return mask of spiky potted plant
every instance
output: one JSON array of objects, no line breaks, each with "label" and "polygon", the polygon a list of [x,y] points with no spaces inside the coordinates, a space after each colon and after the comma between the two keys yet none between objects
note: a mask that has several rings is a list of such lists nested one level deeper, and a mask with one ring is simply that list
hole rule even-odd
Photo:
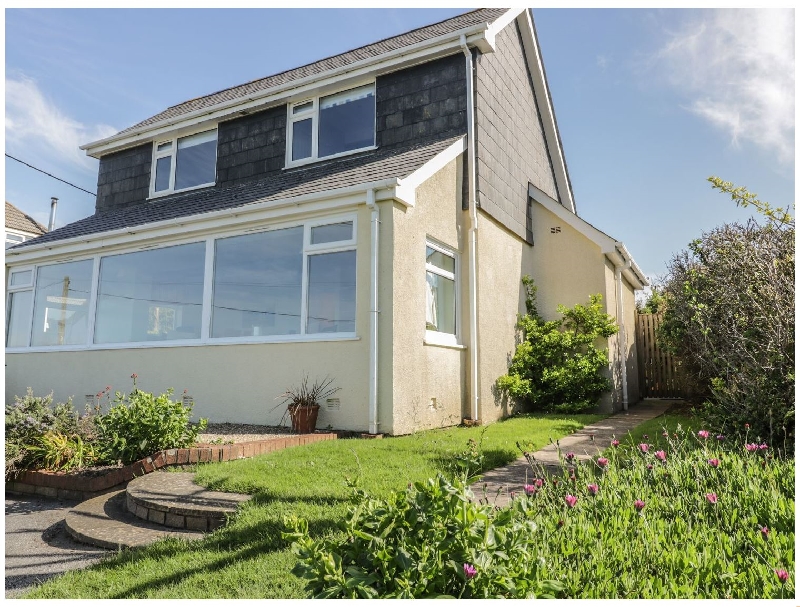
[{"label": "spiky potted plant", "polygon": [[339,391],[339,387],[333,387],[334,378],[327,376],[323,380],[316,379],[310,383],[308,375],[304,374],[300,383],[287,389],[284,393],[276,397],[282,399],[279,405],[287,405],[287,411],[291,419],[292,432],[300,434],[314,433],[320,406],[319,402]]}]

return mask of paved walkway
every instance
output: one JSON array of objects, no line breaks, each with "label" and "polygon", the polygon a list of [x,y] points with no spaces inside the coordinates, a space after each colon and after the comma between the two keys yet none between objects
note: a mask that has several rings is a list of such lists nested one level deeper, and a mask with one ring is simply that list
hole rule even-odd
[{"label": "paved walkway", "polygon": [[[573,452],[577,460],[584,461],[591,458],[609,447],[615,437],[621,440],[633,428],[647,421],[664,414],[676,401],[649,399],[630,406],[629,410],[616,413],[594,424],[588,425],[573,434],[560,439],[557,444],[551,444],[532,454],[533,459],[544,467],[547,472],[558,473],[562,470],[558,454],[559,448],[564,456],[567,452]],[[522,493],[526,479],[531,480],[535,475],[527,459],[524,455],[506,466],[491,470],[484,474],[481,480],[475,483],[471,487],[477,498],[482,498],[485,494],[489,502],[501,507],[509,504],[511,492]]]}]

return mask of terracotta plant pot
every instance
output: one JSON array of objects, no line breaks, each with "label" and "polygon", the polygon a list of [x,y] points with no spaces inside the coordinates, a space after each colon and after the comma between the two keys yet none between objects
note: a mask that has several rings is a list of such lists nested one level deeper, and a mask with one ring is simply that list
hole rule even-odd
[{"label": "terracotta plant pot", "polygon": [[315,430],[318,413],[320,406],[318,403],[310,406],[294,405],[289,405],[288,410],[290,414],[292,425],[292,432],[300,434],[304,434],[313,433]]}]

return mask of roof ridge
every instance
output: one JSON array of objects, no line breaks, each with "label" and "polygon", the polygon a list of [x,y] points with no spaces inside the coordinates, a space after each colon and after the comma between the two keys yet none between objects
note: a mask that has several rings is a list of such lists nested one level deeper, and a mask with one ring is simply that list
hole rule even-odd
[{"label": "roof ridge", "polygon": [[239,87],[282,75],[295,70],[299,70],[320,62],[326,61],[345,54],[358,51],[372,45],[379,44],[388,40],[413,33],[422,29],[438,25],[450,20],[484,10],[484,8],[479,8],[470,10],[436,22],[430,23],[367,43],[358,47],[352,48],[310,61],[304,64],[295,66],[278,72],[224,88],[170,105],[165,110],[172,109],[184,104],[222,93]]}]

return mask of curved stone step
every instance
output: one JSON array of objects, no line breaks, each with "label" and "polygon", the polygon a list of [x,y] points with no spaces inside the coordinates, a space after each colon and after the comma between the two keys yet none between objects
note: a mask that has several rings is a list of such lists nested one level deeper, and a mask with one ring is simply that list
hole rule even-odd
[{"label": "curved stone step", "polygon": [[68,533],[79,542],[110,549],[116,549],[146,546],[164,537],[170,536],[191,540],[203,538],[203,533],[198,531],[166,529],[155,524],[143,521],[131,514],[125,507],[126,495],[124,490],[105,494],[83,502],[67,513],[65,523]]},{"label": "curved stone step", "polygon": [[174,528],[207,531],[213,530],[224,525],[228,515],[233,514],[240,504],[250,499],[249,495],[208,490],[194,483],[194,473],[155,472],[130,481],[127,487],[126,505],[129,511],[140,519]]}]

